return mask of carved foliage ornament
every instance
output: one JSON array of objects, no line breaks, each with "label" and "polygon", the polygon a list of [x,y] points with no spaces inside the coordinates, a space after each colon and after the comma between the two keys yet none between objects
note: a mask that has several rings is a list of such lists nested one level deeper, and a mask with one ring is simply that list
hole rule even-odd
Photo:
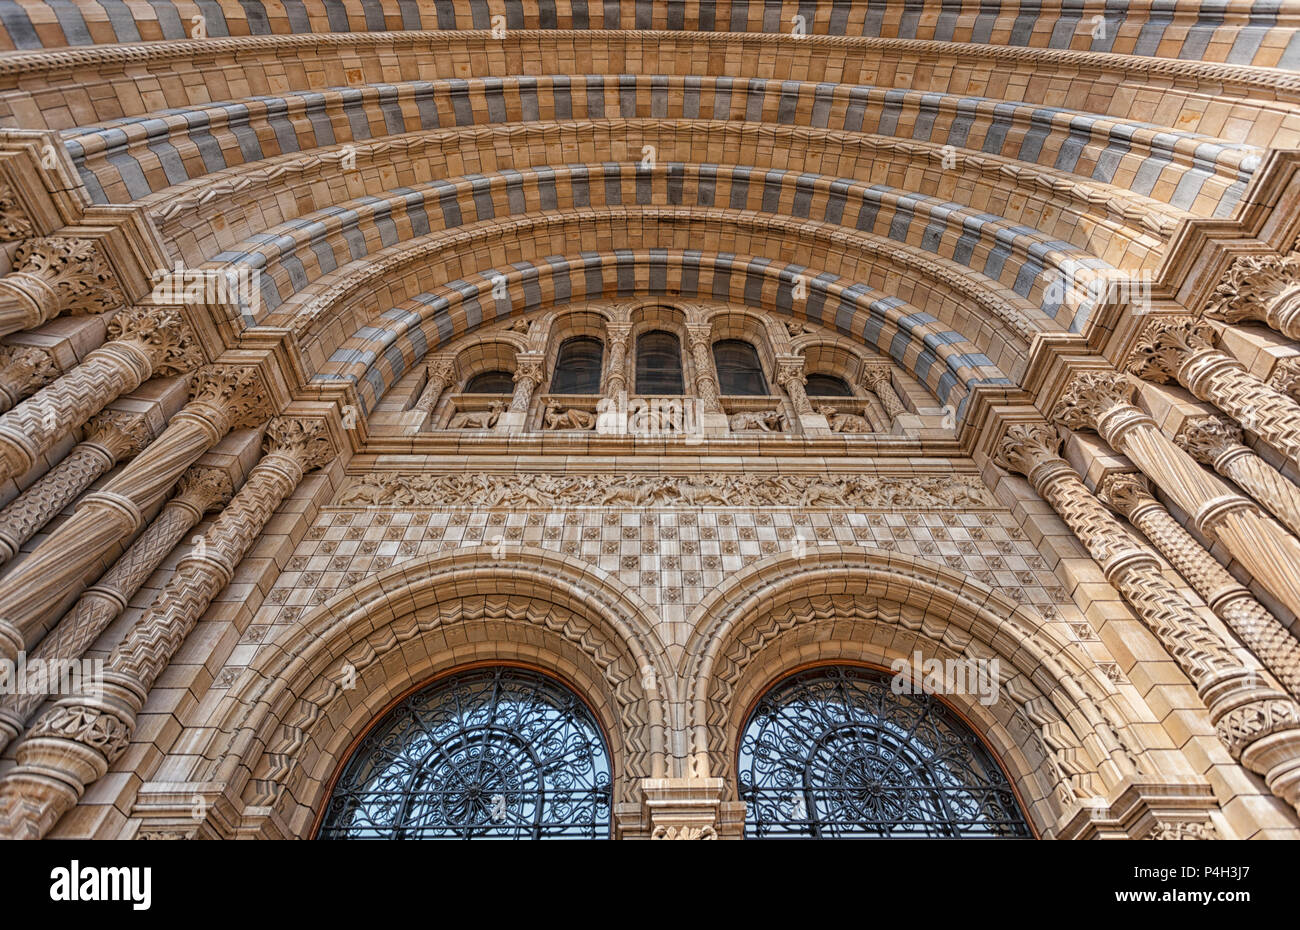
[{"label": "carved foliage ornament", "polygon": [[1091,371],[1078,374],[1071,381],[1053,411],[1053,420],[1075,430],[1086,429],[1096,430],[1098,421],[1108,412],[1117,407],[1131,404],[1135,387],[1123,374],[1103,371]]},{"label": "carved foliage ornament", "polygon": [[193,467],[185,472],[178,482],[175,498],[184,500],[201,513],[213,508],[222,506],[229,501],[233,493],[232,481],[227,473],[220,469],[204,467]]},{"label": "carved foliage ornament", "polygon": [[152,437],[144,417],[117,411],[103,411],[95,416],[88,422],[84,441],[95,443],[107,449],[115,461],[120,461],[137,454],[146,446]]},{"label": "carved foliage ornament", "polygon": [[1039,423],[1020,423],[1009,426],[994,453],[994,462],[1007,470],[1027,476],[1037,467],[1052,460],[1060,460],[1059,452],[1061,439],[1055,427]]},{"label": "carved foliage ornament", "polygon": [[270,402],[255,366],[208,365],[196,372],[191,388],[190,397],[192,404],[201,404],[218,409],[228,417],[231,429],[255,427],[264,422],[272,413]]},{"label": "carved foliage ornament", "polygon": [[1133,472],[1109,474],[1097,488],[1097,497],[1126,517],[1130,515],[1136,507],[1155,501],[1147,479],[1143,475]]},{"label": "carved foliage ornament", "polygon": [[321,466],[328,462],[334,455],[334,449],[324,420],[293,417],[277,417],[269,421],[263,443],[263,454],[285,456],[297,461],[305,472]]},{"label": "carved foliage ornament", "polygon": [[1175,439],[1175,443],[1202,464],[1211,465],[1221,454],[1243,446],[1243,435],[1241,429],[1223,417],[1208,415],[1201,417],[1188,419]]},{"label": "carved foliage ornament", "polygon": [[1214,347],[1214,328],[1207,322],[1187,316],[1171,316],[1151,320],[1142,332],[1125,366],[1129,372],[1145,380],[1157,383],[1166,383],[1177,378],[1178,372],[1190,354]]},{"label": "carved foliage ornament", "polygon": [[99,314],[118,308],[125,302],[116,278],[93,239],[76,237],[29,238],[19,246],[14,257],[14,271],[41,279],[54,288],[58,295],[59,307],[64,311]]},{"label": "carved foliage ornament", "polygon": [[1269,311],[1276,300],[1288,291],[1300,286],[1300,252],[1286,255],[1242,255],[1233,261],[1222,281],[1217,287],[1206,310],[1207,316],[1233,324],[1248,320],[1268,323]]},{"label": "carved foliage ornament", "polygon": [[33,346],[22,346],[0,345],[0,377],[8,387],[22,395],[45,386],[61,374],[61,370],[56,364],[53,357],[47,350]]},{"label": "carved foliage ornament", "polygon": [[202,351],[189,326],[180,312],[174,309],[134,306],[119,311],[108,324],[108,335],[111,340],[132,343],[150,358],[154,374],[158,376],[172,376],[187,373],[203,364],[204,358]]},{"label": "carved foliage ornament", "polygon": [[34,227],[25,210],[20,203],[13,189],[8,183],[0,182],[0,240],[11,241],[29,238],[34,234]]}]

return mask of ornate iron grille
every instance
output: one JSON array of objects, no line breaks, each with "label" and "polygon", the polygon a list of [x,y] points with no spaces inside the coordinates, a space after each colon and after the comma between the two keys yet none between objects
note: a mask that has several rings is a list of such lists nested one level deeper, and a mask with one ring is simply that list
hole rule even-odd
[{"label": "ornate iron grille", "polygon": [[404,699],[367,735],[346,766],[332,794],[319,835],[323,839],[539,838],[564,837],[593,838],[608,837],[611,812],[609,756],[600,731],[587,706],[571,691],[546,676],[515,668],[500,667],[467,671],[442,680]]},{"label": "ornate iron grille", "polygon": [[949,708],[932,696],[893,694],[887,674],[867,669],[838,667],[811,670],[785,679],[765,694],[745,726],[739,756],[739,793],[748,806],[746,834],[755,837],[1025,837],[1031,835],[1006,777],[981,743]]}]

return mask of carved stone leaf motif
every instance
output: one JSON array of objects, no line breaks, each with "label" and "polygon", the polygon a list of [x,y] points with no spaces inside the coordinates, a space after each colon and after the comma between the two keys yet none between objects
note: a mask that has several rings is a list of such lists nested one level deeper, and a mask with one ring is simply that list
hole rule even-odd
[{"label": "carved stone leaf motif", "polygon": [[1187,420],[1174,440],[1176,444],[1203,464],[1210,464],[1222,453],[1236,447],[1243,445],[1243,433],[1237,426],[1224,418],[1211,415]]},{"label": "carved stone leaf motif", "polygon": [[1272,255],[1243,255],[1234,260],[1215,292],[1206,310],[1207,316],[1233,324],[1248,320],[1266,322],[1271,303],[1290,289],[1300,285],[1300,254],[1292,253],[1284,256]]},{"label": "carved stone leaf motif", "polygon": [[1135,387],[1125,376],[1113,372],[1093,371],[1079,374],[1074,377],[1053,411],[1053,420],[1075,430],[1096,429],[1097,422],[1108,410],[1131,403]]},{"label": "carved stone leaf motif", "polygon": [[250,366],[231,366],[213,365],[204,367],[197,372],[191,387],[190,397],[192,403],[202,403],[227,412],[232,429],[255,427],[266,421],[272,413],[270,401],[256,367]]},{"label": "carved stone leaf motif", "polygon": [[304,471],[309,471],[328,462],[334,456],[334,449],[323,420],[291,417],[276,417],[268,424],[263,444],[265,454],[287,456],[299,462]]},{"label": "carved stone leaf motif", "polygon": [[227,473],[220,469],[204,467],[193,467],[184,473],[178,481],[175,498],[186,500],[201,512],[227,504],[233,495],[232,481]]},{"label": "carved stone leaf motif", "polygon": [[562,475],[528,473],[493,475],[460,473],[443,475],[402,475],[372,474],[356,478],[338,497],[337,506],[536,508],[598,506],[650,507],[655,506],[844,508],[888,509],[983,508],[994,506],[993,498],[977,477],[966,475],[909,476],[901,479],[887,476],[791,475],[776,476],[707,474],[690,476]]},{"label": "carved stone leaf motif", "polygon": [[1173,316],[1154,320],[1142,332],[1125,366],[1129,372],[1145,380],[1157,383],[1165,383],[1176,379],[1183,362],[1191,353],[1213,348],[1214,331],[1212,326],[1204,321],[1185,316]]},{"label": "carved stone leaf motif", "polygon": [[1216,830],[1210,821],[1158,821],[1144,838],[1150,840],[1214,840],[1219,838]]},{"label": "carved stone leaf motif", "polygon": [[36,346],[22,346],[0,345],[0,378],[7,382],[18,393],[25,394],[47,385],[62,373],[49,352]]},{"label": "carved stone leaf motif", "polygon": [[11,241],[30,238],[35,232],[33,225],[10,185],[6,183],[0,183],[0,240]]},{"label": "carved stone leaf motif", "polygon": [[710,825],[698,826],[683,825],[679,826],[672,826],[658,825],[652,833],[652,840],[718,840],[716,828]]},{"label": "carved stone leaf motif", "polygon": [[171,376],[188,373],[203,364],[204,358],[202,350],[181,313],[177,310],[149,307],[129,307],[116,314],[107,326],[110,340],[130,341],[150,356],[155,376]]},{"label": "carved stone leaf motif", "polygon": [[58,293],[60,306],[66,311],[97,314],[116,309],[124,303],[123,295],[115,276],[93,240],[79,237],[31,238],[21,244],[15,254],[14,269],[48,280]]}]

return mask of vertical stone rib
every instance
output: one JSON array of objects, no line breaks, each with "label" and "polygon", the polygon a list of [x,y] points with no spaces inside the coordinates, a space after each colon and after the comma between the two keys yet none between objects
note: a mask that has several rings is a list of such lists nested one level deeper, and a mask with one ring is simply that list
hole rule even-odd
[{"label": "vertical stone rib", "polygon": [[[198,522],[206,511],[229,500],[232,488],[229,477],[218,469],[192,468],[180,480],[176,496],[166,504],[158,516],[104,577],[84,593],[73,608],[41,642],[28,661],[40,660],[45,663],[77,659],[127,606],[131,599],[168,554]],[[30,689],[20,689],[18,693],[0,698],[0,751],[21,731],[31,713],[44,701],[45,696]]]},{"label": "vertical stone rib", "polygon": [[1003,467],[1024,475],[1046,502],[1050,504],[1101,567],[1109,583],[1116,588],[1195,685],[1222,742],[1235,760],[1263,777],[1271,792],[1300,811],[1300,705],[1283,693],[1261,684],[1258,675],[1241,664],[1216,634],[1165,578],[1155,555],[1139,545],[1087,489],[1082,480],[1058,454],[1060,440],[1054,427],[1043,424],[1016,424],[1009,427],[996,449],[995,460]]},{"label": "vertical stone rib", "polygon": [[134,624],[108,658],[103,695],[66,696],[40,717],[16,748],[18,763],[0,783],[0,838],[41,838],[63,814],[76,804],[88,785],[101,778],[127,747],[138,715],[154,682],[255,541],[268,520],[309,469],[327,462],[334,452],[322,422],[277,418],[268,425],[264,456],[251,471],[243,487],[207,533],[203,545],[180,562],[170,582]]},{"label": "vertical stone rib", "polygon": [[1110,475],[1098,489],[1098,497],[1126,517],[1155,547],[1189,583],[1236,636],[1245,644],[1294,696],[1300,697],[1300,642],[1240,584],[1174,518],[1151,493],[1140,476],[1128,473]]}]

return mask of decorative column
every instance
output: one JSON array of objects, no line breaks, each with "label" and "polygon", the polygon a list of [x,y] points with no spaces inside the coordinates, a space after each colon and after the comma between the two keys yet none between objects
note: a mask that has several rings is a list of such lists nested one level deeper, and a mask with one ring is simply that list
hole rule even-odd
[{"label": "decorative column", "polygon": [[701,413],[706,414],[721,414],[723,411],[720,399],[719,385],[711,353],[712,339],[712,325],[707,323],[693,323],[686,326],[688,344],[695,372],[695,392],[701,404]]},{"label": "decorative column", "polygon": [[436,356],[426,367],[426,385],[411,409],[424,415],[426,421],[433,411],[446,388],[454,382],[455,366],[455,356]]},{"label": "decorative column", "polygon": [[5,412],[37,390],[46,386],[62,373],[50,352],[35,346],[0,345],[0,413]]},{"label": "decorative column", "polygon": [[18,248],[14,257],[13,270],[0,278],[0,335],[33,328],[65,312],[102,313],[121,307],[125,300],[116,279],[94,240],[74,237],[51,237],[25,240]]},{"label": "decorative column", "polygon": [[1164,576],[1156,555],[1138,544],[1087,489],[1082,480],[1059,454],[1060,438],[1052,425],[1023,423],[1010,426],[996,448],[995,461],[1004,468],[1024,475],[1042,498],[1056,511],[1104,572],[1107,581],[1116,588],[1194,684],[1220,739],[1234,759],[1263,778],[1272,793],[1300,810],[1300,706],[1283,693],[1261,683],[1259,674],[1243,666],[1203,619]]},{"label": "decorative column", "polygon": [[118,464],[138,454],[152,437],[143,417],[114,411],[106,411],[96,415],[89,422],[84,439],[60,463],[27,489],[0,513],[0,565],[16,556],[21,546],[100,477]]},{"label": "decorative column", "polygon": [[892,366],[886,362],[864,362],[859,375],[859,384],[876,395],[891,422],[907,411],[900,398],[892,386]]},{"label": "decorative column", "polygon": [[[194,467],[181,476],[176,493],[146,530],[104,576],[84,593],[72,609],[40,643],[29,659],[47,663],[78,659],[103,631],[125,610],[133,596],[172,550],[200,520],[208,510],[224,505],[230,498],[233,488],[227,474],[219,469]],[[0,698],[0,751],[21,732],[29,716],[45,699],[45,695],[20,689],[18,693]]]},{"label": "decorative column", "polygon": [[627,375],[627,354],[631,328],[630,323],[607,323],[604,328],[608,350],[607,371],[603,396],[607,398],[616,399],[628,392]]},{"label": "decorative column", "polygon": [[1300,400],[1300,356],[1290,356],[1278,360],[1266,383],[1270,388],[1295,400]]},{"label": "decorative column", "polygon": [[1205,471],[1195,460],[1171,441],[1146,414],[1130,402],[1136,386],[1126,378],[1110,371],[1093,371],[1076,374],[1054,410],[1053,419],[1073,429],[1093,429],[1114,449],[1126,455],[1188,515],[1198,530],[1211,539],[1217,537],[1252,576],[1294,612],[1300,612],[1300,543],[1275,522],[1259,512],[1254,504]]},{"label": "decorative column", "polygon": [[1300,252],[1286,255],[1242,255],[1233,261],[1223,280],[1218,286],[1206,311],[1206,316],[1232,324],[1244,321],[1260,322],[1294,340],[1300,340]]},{"label": "decorative column", "polygon": [[817,412],[813,407],[806,392],[805,359],[802,355],[782,355],[776,357],[777,367],[777,382],[789,397],[796,416],[805,432],[814,433],[830,433],[830,422],[825,415]]},{"label": "decorative column", "polygon": [[128,393],[153,376],[183,374],[203,363],[202,352],[179,311],[153,308],[129,308],[116,314],[108,326],[110,341],[89,353],[81,364],[0,417],[0,482],[26,473],[43,453],[121,394]]},{"label": "decorative column", "polygon": [[65,696],[36,721],[15,749],[18,763],[0,782],[0,838],[41,838],[64,813],[76,804],[86,787],[104,775],[129,744],[138,715],[153,684],[218,593],[228,584],[239,564],[270,518],[309,470],[326,463],[335,454],[322,421],[280,417],[268,424],[263,455],[241,488],[204,537],[204,543],[180,561],[170,582],[128,631],[106,661],[103,694]]},{"label": "decorative column", "polygon": [[1260,660],[1294,696],[1300,696],[1300,644],[1287,628],[1230,575],[1216,559],[1188,533],[1151,493],[1145,478],[1132,472],[1108,475],[1098,488],[1098,498],[1116,510],[1141,532],[1197,592],[1224,623]]},{"label": "decorative column", "polygon": [[521,353],[516,354],[516,365],[513,377],[514,385],[514,393],[508,410],[502,414],[497,423],[497,430],[519,430],[525,425],[528,411],[535,391],[545,379],[545,356],[539,353]]},{"label": "decorative column", "polygon": [[80,590],[104,554],[133,535],[143,521],[142,512],[161,498],[202,454],[234,428],[257,426],[269,416],[268,402],[255,368],[243,366],[210,366],[197,375],[189,403],[171,419],[166,429],[147,449],[98,490],[86,495],[75,513],[0,581],[0,658],[13,658],[35,633],[51,607],[72,590]]},{"label": "decorative column", "polygon": [[1241,429],[1224,418],[1209,415],[1185,421],[1174,442],[1202,464],[1207,465],[1245,490],[1294,533],[1300,536],[1300,490],[1244,444]]},{"label": "decorative column", "polygon": [[1288,397],[1270,388],[1260,379],[1252,375],[1235,359],[1213,346],[1213,326],[1187,316],[1169,316],[1154,319],[1147,325],[1127,363],[1128,371],[1146,380],[1162,384],[1174,379],[1200,400],[1210,403],[1300,465],[1300,405]]}]

